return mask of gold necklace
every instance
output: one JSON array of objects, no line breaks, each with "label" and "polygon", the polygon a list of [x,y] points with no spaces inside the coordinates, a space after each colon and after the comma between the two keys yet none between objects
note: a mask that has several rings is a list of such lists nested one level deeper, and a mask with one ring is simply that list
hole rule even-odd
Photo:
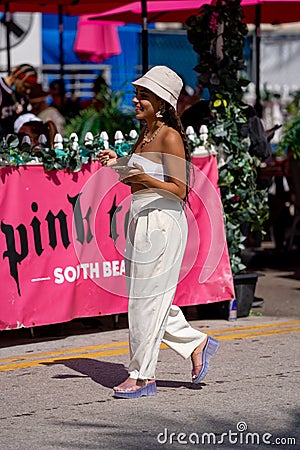
[{"label": "gold necklace", "polygon": [[152,142],[159,133],[165,124],[166,123],[162,123],[153,134],[149,137],[147,137],[149,130],[147,126],[144,133],[144,135],[141,146],[142,147],[148,143]]}]

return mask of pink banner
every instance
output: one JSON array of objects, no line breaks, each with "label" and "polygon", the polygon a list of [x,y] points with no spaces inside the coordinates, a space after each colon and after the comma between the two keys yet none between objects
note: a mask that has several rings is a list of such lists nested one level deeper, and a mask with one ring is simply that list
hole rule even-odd
[{"label": "pink banner", "polygon": [[[125,233],[131,196],[129,188],[118,181],[118,176],[109,168],[102,168],[96,161],[76,173],[64,171],[45,172],[42,166],[22,166],[18,168],[10,167],[0,169],[0,206],[1,224],[0,228],[1,290],[0,330],[65,322],[76,318],[121,313],[127,311],[123,253],[125,245]],[[215,156],[193,159],[195,180],[190,197],[190,207],[185,208],[189,223],[189,236],[178,287],[174,302],[179,305],[192,305],[227,300],[235,297],[225,238],[222,209],[217,182],[217,169]]]}]

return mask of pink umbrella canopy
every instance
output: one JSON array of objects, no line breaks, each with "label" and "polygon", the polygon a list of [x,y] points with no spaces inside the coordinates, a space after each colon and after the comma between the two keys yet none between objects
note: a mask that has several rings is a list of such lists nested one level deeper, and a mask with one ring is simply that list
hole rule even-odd
[{"label": "pink umbrella canopy", "polygon": [[[206,0],[184,0],[176,2],[168,0],[162,0],[158,1],[148,0],[146,4],[147,8],[147,22],[179,22],[183,23],[190,15],[197,13],[201,6],[210,2]],[[95,14],[93,20],[97,19],[104,20],[119,20],[125,23],[142,23],[142,5],[140,1],[134,1],[136,2],[129,3],[122,6],[111,9],[106,12],[99,14]]]},{"label": "pink umbrella canopy", "polygon": [[[175,2],[168,0],[161,0],[159,1],[147,0],[147,22],[179,22],[183,23],[188,17],[198,12],[202,5],[210,2],[206,0],[183,0],[179,2]],[[94,15],[92,20],[98,19],[99,20],[118,20],[124,23],[142,23],[142,5],[140,1],[129,3],[109,10],[103,13]]]},{"label": "pink umbrella canopy", "polygon": [[[276,24],[294,22],[300,21],[300,0],[242,0],[241,3],[245,16],[245,23],[255,23],[257,12],[257,7],[260,7],[260,23]],[[148,22],[177,22],[184,23],[187,18],[192,15],[197,13],[200,8],[205,4],[211,4],[212,2],[208,0],[187,0],[177,1],[163,0],[159,1],[155,0],[147,0],[147,18]],[[100,14],[95,13],[94,19],[107,20],[113,20],[121,21],[125,23],[142,23],[142,5],[140,1],[136,1],[114,8],[110,9]]]},{"label": "pink umbrella canopy", "polygon": [[259,6],[260,12],[260,23],[271,24],[279,24],[295,22],[300,21],[300,0],[242,0],[241,3],[245,15],[245,19],[246,23],[255,23],[257,12],[257,6]]}]

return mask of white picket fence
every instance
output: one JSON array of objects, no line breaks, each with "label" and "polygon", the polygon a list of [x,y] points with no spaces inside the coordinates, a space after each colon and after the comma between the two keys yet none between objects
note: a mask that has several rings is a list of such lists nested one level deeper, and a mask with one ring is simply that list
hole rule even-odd
[{"label": "white picket fence", "polygon": [[[206,156],[210,154],[216,154],[215,149],[211,146],[207,146],[208,134],[208,129],[206,125],[202,125],[199,130],[199,134],[197,134],[192,126],[187,126],[186,133],[189,141],[193,147],[197,139],[201,144],[196,146],[193,152],[193,156]],[[118,144],[126,142],[126,138],[121,130],[115,132],[114,138],[113,149]],[[64,139],[58,132],[54,139],[54,149],[63,150],[64,146]],[[104,149],[108,149],[111,148],[108,135],[106,131],[102,131],[99,138],[103,140]],[[73,149],[76,151],[79,145],[78,141],[78,137],[76,133],[71,133],[69,139],[73,141]],[[84,143],[86,145],[91,145],[94,141],[94,137],[91,132],[87,132],[85,136]],[[131,140],[135,140],[138,136],[137,131],[133,129],[130,131],[129,136]],[[42,138],[43,140],[39,142],[44,142],[44,138]]]},{"label": "white picket fence", "polygon": [[[121,130],[116,131],[114,137],[113,142],[109,142],[109,137],[107,131],[102,131],[100,135],[94,136],[91,132],[87,132],[84,139],[83,147],[90,148],[97,146],[96,141],[99,142],[99,137],[101,142],[101,148],[107,149],[120,147],[120,144],[128,142],[132,143],[138,138],[138,134],[136,130],[132,129],[126,138]],[[192,126],[187,127],[186,132],[192,151],[192,157],[204,157],[210,155],[216,155],[217,153],[214,148],[214,147],[208,144],[208,129],[206,125],[202,125],[197,134]],[[80,147],[78,135],[76,133],[72,133],[68,139],[64,138],[61,134],[57,133],[54,138],[54,149],[61,157],[66,147],[66,143],[70,144],[72,142],[71,148],[80,154]],[[34,165],[40,165],[41,163],[40,159],[36,157],[32,157],[30,161],[23,164]],[[45,135],[40,135],[37,141],[41,144],[47,144],[47,139]],[[24,136],[22,140],[22,144],[25,143],[31,144],[29,136]],[[9,165],[9,161],[3,161],[1,165],[1,157],[0,160],[0,166]],[[128,153],[124,153],[125,156]],[[97,159],[93,157],[92,159]]]}]

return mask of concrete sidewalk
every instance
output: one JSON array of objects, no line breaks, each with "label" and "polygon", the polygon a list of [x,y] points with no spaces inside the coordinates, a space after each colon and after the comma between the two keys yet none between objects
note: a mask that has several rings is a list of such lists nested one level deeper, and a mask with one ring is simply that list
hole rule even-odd
[{"label": "concrete sidewalk", "polygon": [[254,308],[252,312],[259,311],[266,317],[300,317],[300,250],[279,252],[271,247],[266,247],[255,251],[249,266],[250,270],[263,274],[264,276],[258,279],[255,295],[264,299],[264,305],[260,308]]}]

